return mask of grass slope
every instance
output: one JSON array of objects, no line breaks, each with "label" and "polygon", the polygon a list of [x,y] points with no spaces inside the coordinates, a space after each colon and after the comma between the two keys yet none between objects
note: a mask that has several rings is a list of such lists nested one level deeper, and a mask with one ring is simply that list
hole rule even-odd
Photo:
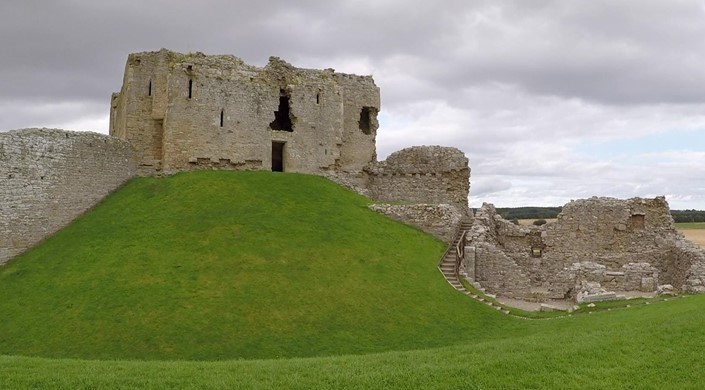
[{"label": "grass slope", "polygon": [[210,171],[175,175],[167,179],[143,178],[130,182],[81,219],[0,270],[0,354],[101,359],[197,359],[266,358],[363,353],[443,346],[464,338],[491,337],[497,324],[509,322],[508,318],[471,313],[481,305],[451,290],[435,267],[445,244],[415,230],[367,210],[368,200],[317,176],[260,172],[244,173]]},{"label": "grass slope", "polygon": [[[505,338],[489,340],[479,338],[448,347],[411,351],[335,357],[213,362],[173,362],[95,361],[14,357],[0,357],[0,386],[4,389],[45,388],[157,388],[338,389],[634,389],[701,389],[703,385],[705,334],[702,330],[705,319],[705,296],[691,296],[683,299],[615,311],[544,321],[521,321],[522,329],[501,329]],[[477,310],[476,315],[502,316]]]}]

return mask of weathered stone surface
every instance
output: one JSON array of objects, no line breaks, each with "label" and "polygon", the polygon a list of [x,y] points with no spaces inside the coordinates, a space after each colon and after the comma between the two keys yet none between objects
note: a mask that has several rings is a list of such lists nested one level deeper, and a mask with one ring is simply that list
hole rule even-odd
[{"label": "weathered stone surface", "polygon": [[613,300],[617,299],[617,294],[612,291],[608,291],[601,286],[599,282],[589,282],[583,281],[579,290],[576,297],[576,302],[578,303],[593,302],[609,300]]},{"label": "weathered stone surface", "polygon": [[469,189],[469,181],[470,171],[467,158],[460,150],[451,147],[431,146],[418,146],[404,149],[393,153],[384,161],[370,164],[364,169],[369,175],[369,194],[372,198],[384,201],[402,201],[411,203],[450,204],[459,208],[465,213],[469,212],[467,200]]},{"label": "weathered stone surface", "polygon": [[273,143],[283,143],[283,170],[293,172],[320,173],[332,170],[358,172],[376,158],[375,145],[377,117],[380,107],[379,90],[371,77],[338,73],[331,69],[315,70],[297,68],[273,56],[264,68],[248,65],[238,58],[230,55],[180,54],[163,49],[157,52],[132,53],[128,58],[122,89],[112,97],[110,134],[133,143],[139,154],[140,171],[145,174],[207,168],[244,170],[273,168]]},{"label": "weathered stone surface", "polygon": [[449,242],[454,239],[455,228],[461,221],[465,214],[455,207],[447,204],[422,204],[402,205],[380,204],[373,204],[368,207],[372,210],[389,216],[397,220],[411,225],[431,234],[444,241]]},{"label": "weathered stone surface", "polygon": [[64,226],[100,201],[104,197],[134,175],[135,171],[134,149],[127,143],[118,139],[94,133],[43,129],[28,129],[0,133],[0,223],[0,264],[31,247]]},{"label": "weathered stone surface", "polygon": [[[485,204],[478,211],[474,221],[473,234],[469,234],[467,245],[493,247],[493,252],[477,252],[473,260],[475,268],[484,270],[475,277],[488,291],[501,295],[529,300],[537,298],[530,291],[547,290],[549,299],[574,298],[582,291],[584,282],[599,283],[607,299],[610,291],[628,291],[655,292],[659,284],[669,284],[688,292],[705,292],[705,251],[684,239],[676,230],[666,200],[662,197],[651,199],[634,198],[627,200],[596,198],[574,201],[566,205],[556,221],[542,226],[518,226],[501,218],[491,205]],[[511,287],[506,289],[499,283],[510,268],[513,274],[528,278],[529,289]]]}]

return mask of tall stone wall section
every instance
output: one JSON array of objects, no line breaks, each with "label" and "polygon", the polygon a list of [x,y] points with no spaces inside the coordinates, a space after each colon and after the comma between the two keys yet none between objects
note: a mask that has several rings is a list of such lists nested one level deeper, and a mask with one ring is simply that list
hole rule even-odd
[{"label": "tall stone wall section", "polygon": [[369,178],[368,189],[370,197],[383,201],[422,204],[449,204],[467,213],[468,209],[469,178],[470,174],[467,157],[460,150],[451,147],[431,146],[415,146],[392,153],[385,161],[372,164],[366,168]]},{"label": "tall stone wall section", "polygon": [[66,225],[89,209],[135,174],[136,167],[133,148],[122,140],[94,133],[41,129],[27,129],[0,133],[0,226],[0,264],[28,249]]},{"label": "tall stone wall section", "polygon": [[[498,249],[502,256],[491,250],[477,251],[473,262],[475,280],[495,294],[530,300],[573,298],[581,294],[601,294],[607,291],[630,291],[655,292],[659,285],[669,284],[682,291],[693,292],[705,292],[705,251],[689,242],[676,230],[665,197],[650,199],[635,198],[626,200],[595,198],[574,201],[564,206],[556,221],[542,226],[518,226],[501,218],[491,205],[485,204],[477,213],[467,244],[472,247]],[[525,286],[528,280],[529,289],[516,290],[516,286]],[[591,291],[581,291],[587,285]]]},{"label": "tall stone wall section", "polygon": [[321,70],[299,69],[273,56],[264,68],[247,65],[239,58],[227,55],[208,56],[201,53],[182,54],[164,50],[156,52],[134,53],[128,57],[122,89],[112,97],[110,134],[131,142],[138,151],[141,173],[149,174],[215,167],[236,170],[273,170],[273,143],[282,145],[283,171],[320,174],[331,171],[360,172],[365,165],[376,159],[375,142],[380,105],[379,90],[372,77],[338,73],[331,69]]}]

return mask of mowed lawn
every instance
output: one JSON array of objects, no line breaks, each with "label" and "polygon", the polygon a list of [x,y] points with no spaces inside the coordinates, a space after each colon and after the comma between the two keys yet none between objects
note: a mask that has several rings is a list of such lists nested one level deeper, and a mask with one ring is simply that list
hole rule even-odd
[{"label": "mowed lawn", "polygon": [[446,245],[425,234],[367,210],[368,200],[319,177],[261,172],[241,173],[209,171],[134,180],[72,225],[0,269],[0,389],[53,388],[78,389],[106,388],[387,389],[700,389],[705,381],[705,295],[678,297],[659,302],[632,301],[631,307],[533,321],[506,315],[455,292],[435,268]]},{"label": "mowed lawn", "polygon": [[[326,357],[208,362],[177,362],[55,359],[0,356],[0,389],[50,388],[81,389],[145,388],[156,389],[187,388],[242,389],[597,389],[702,389],[705,363],[702,352],[705,348],[705,295],[673,299],[667,302],[551,320],[530,320],[512,319],[512,323],[501,321],[486,325],[503,336],[496,338],[474,337],[446,347],[408,351]],[[502,314],[485,307],[468,308],[471,315],[485,318],[503,318]],[[447,328],[451,334],[458,329]]]},{"label": "mowed lawn", "polygon": [[210,360],[318,356],[435,347],[453,344],[458,340],[495,334],[496,323],[509,321],[502,317],[473,316],[472,309],[481,305],[453,291],[435,267],[447,245],[430,236],[366,209],[369,200],[318,176],[279,173],[206,171],[179,174],[168,178],[136,178],[82,218],[30,251],[0,269],[0,354],[101,359],[189,359]]}]

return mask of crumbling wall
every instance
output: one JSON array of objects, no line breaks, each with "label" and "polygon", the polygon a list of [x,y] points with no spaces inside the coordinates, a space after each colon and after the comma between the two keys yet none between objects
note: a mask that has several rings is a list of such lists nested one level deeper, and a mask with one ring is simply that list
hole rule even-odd
[{"label": "crumbling wall", "polygon": [[[593,197],[589,199],[573,201],[566,205],[556,221],[542,226],[518,226],[501,218],[492,205],[484,204],[474,222],[491,233],[482,235],[469,235],[468,245],[480,246],[489,245],[499,249],[505,255],[529,278],[531,292],[523,299],[534,299],[542,293],[547,298],[575,298],[578,293],[588,294],[605,288],[617,291],[631,291],[654,292],[659,285],[669,284],[683,291],[705,291],[705,251],[689,243],[676,230],[665,198],[644,199],[636,198],[625,200]],[[479,251],[474,258],[476,269],[485,269],[484,275],[501,275],[501,270],[507,270],[507,261],[489,252],[484,256]],[[477,281],[493,293],[517,297],[515,290],[501,291],[497,285],[481,278],[478,273]]]},{"label": "crumbling wall", "polygon": [[264,68],[247,65],[239,58],[227,55],[208,56],[201,53],[179,54],[164,49],[158,52],[132,53],[128,59],[121,93],[113,95],[111,133],[133,143],[140,153],[140,163],[144,174],[216,167],[222,169],[249,170],[253,169],[276,170],[278,156],[274,144],[281,148],[282,170],[320,174],[332,171],[360,172],[363,166],[375,160],[375,143],[378,113],[380,108],[379,90],[371,77],[336,73],[333,69],[315,70],[297,68],[273,56]]},{"label": "crumbling wall", "polygon": [[373,204],[368,207],[372,210],[384,214],[396,220],[416,227],[446,242],[452,242],[455,238],[456,227],[460,224],[465,215],[458,208],[445,204],[436,205],[432,204],[395,205],[389,204]]},{"label": "crumbling wall", "polygon": [[469,181],[470,171],[467,158],[460,150],[451,147],[431,146],[416,146],[392,153],[385,161],[372,164],[365,169],[369,176],[368,190],[371,197],[382,201],[395,202],[438,204],[449,204],[467,213],[468,209],[467,197],[469,190]]},{"label": "crumbling wall", "polygon": [[0,265],[68,224],[134,175],[136,167],[133,148],[122,140],[94,133],[43,129],[28,129],[0,133],[0,223]]}]

